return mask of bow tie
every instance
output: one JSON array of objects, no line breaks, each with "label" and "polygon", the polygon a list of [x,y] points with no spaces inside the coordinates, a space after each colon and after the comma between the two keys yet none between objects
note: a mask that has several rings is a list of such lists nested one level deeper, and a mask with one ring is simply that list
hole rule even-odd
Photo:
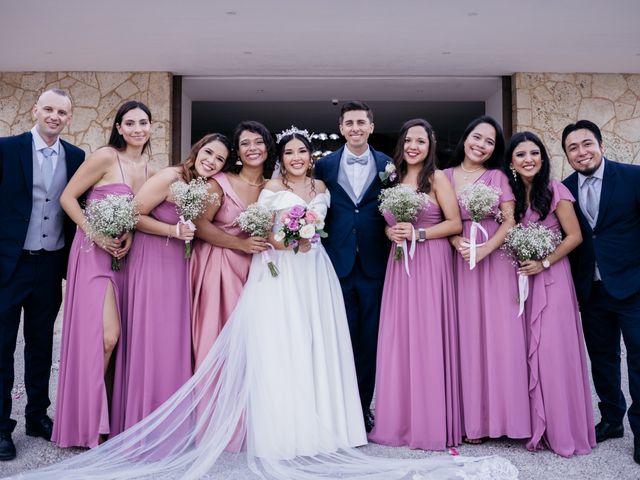
[{"label": "bow tie", "polygon": [[347,164],[351,165],[355,163],[358,163],[362,165],[366,165],[368,162],[368,155],[357,156],[353,155],[348,155],[346,159]]}]

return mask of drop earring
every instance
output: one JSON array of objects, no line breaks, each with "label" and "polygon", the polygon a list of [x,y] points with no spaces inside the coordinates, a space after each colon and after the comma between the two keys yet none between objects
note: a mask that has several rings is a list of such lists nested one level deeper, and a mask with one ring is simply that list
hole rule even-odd
[{"label": "drop earring", "polygon": [[238,158],[235,163],[236,166],[241,166],[243,165],[242,161],[238,156]]},{"label": "drop earring", "polygon": [[510,170],[513,177],[515,181],[516,179],[517,181],[517,173],[515,168],[512,163],[510,166]]}]

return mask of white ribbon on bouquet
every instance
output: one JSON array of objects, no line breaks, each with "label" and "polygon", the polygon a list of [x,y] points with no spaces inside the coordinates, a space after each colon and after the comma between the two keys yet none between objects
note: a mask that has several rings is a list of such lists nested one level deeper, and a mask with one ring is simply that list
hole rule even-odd
[{"label": "white ribbon on bouquet", "polygon": [[[182,214],[180,217],[180,222],[176,224],[176,237],[179,238],[180,234],[180,224],[184,224],[188,226],[188,227],[192,232],[196,232],[196,227],[194,223],[190,220],[186,220]],[[190,240],[185,240],[185,242],[186,246],[190,246]]]},{"label": "white ribbon on bouquet", "polygon": [[401,244],[396,244],[402,248],[405,271],[408,277],[410,277],[409,267],[408,263],[409,259],[413,259],[415,254],[416,244],[416,239],[415,230],[412,225],[412,233],[411,244],[409,248],[406,239],[404,239]]},{"label": "white ribbon on bouquet", "polygon": [[[488,233],[484,227],[480,223],[473,221],[471,225],[470,234],[470,270],[474,269],[476,265],[476,257],[477,247],[484,245],[489,238]],[[478,243],[477,240],[478,230],[484,238],[483,242]]]},{"label": "white ribbon on bouquet", "polygon": [[518,276],[518,291],[519,311],[518,316],[522,315],[524,310],[525,302],[528,297],[529,291],[529,281],[528,276],[520,274]]},{"label": "white ribbon on bouquet", "polygon": [[[269,271],[272,277],[276,278],[279,274],[279,272],[276,264],[273,260],[268,249],[261,253],[261,259],[263,264]],[[274,246],[268,243],[267,246],[271,249],[275,250]]]}]

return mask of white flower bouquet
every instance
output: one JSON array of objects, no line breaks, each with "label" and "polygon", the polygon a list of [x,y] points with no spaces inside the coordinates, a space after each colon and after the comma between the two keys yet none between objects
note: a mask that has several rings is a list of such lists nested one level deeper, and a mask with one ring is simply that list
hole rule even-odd
[{"label": "white flower bouquet", "polygon": [[473,222],[478,222],[491,213],[495,216],[498,215],[498,204],[499,198],[502,192],[499,188],[487,185],[482,182],[476,182],[463,187],[459,193],[459,201],[470,214]]},{"label": "white flower bouquet", "polygon": [[[87,234],[92,241],[96,241],[100,236],[113,238],[117,238],[126,233],[135,229],[138,219],[138,215],[135,204],[131,195],[120,195],[110,194],[101,199],[90,200],[87,205],[85,210],[85,214],[87,221],[86,228]],[[111,267],[113,271],[119,271],[121,266],[118,258],[112,256],[111,263]]]},{"label": "white flower bouquet", "polygon": [[[417,191],[412,187],[404,184],[400,184],[393,187],[383,190],[380,194],[379,198],[380,202],[379,207],[380,212],[384,215],[391,215],[397,223],[404,222],[412,222],[416,220],[419,211],[427,205],[428,199],[427,195]],[[401,245],[397,243],[394,259],[400,261],[403,257],[403,249],[406,245],[406,241]]]},{"label": "white flower bouquet", "polygon": [[515,265],[519,265],[522,262],[530,260],[538,261],[545,258],[555,250],[562,239],[560,234],[541,224],[535,223],[531,223],[528,225],[518,224],[514,227],[510,229],[501,248],[506,251],[513,260]]},{"label": "white flower bouquet", "polygon": [[[234,224],[251,236],[257,236],[266,238],[273,225],[274,212],[268,208],[257,203],[253,203],[235,219]],[[266,263],[272,277],[277,277],[279,272],[275,264],[270,258],[267,251],[262,252],[263,260]]]},{"label": "white flower bouquet", "polygon": [[[194,220],[204,213],[208,206],[218,201],[218,195],[215,193],[209,193],[206,180],[202,176],[191,180],[188,184],[182,181],[178,180],[171,184],[170,189],[181,222],[189,226],[193,232],[196,228],[192,220]],[[187,240],[185,243],[185,258],[191,257],[191,243]]]},{"label": "white flower bouquet", "polygon": [[[532,260],[537,261],[544,259],[555,250],[562,240],[560,233],[556,232],[545,226],[537,223],[531,223],[528,225],[518,224],[514,227],[510,229],[501,248],[506,251],[513,260],[515,266],[519,266],[521,262]],[[518,301],[520,305],[519,316],[524,312],[524,303],[528,295],[528,277],[523,275],[518,276],[519,290]]]},{"label": "white flower bouquet", "polygon": [[273,238],[277,241],[282,241],[286,247],[292,246],[294,253],[298,253],[300,240],[304,239],[308,240],[313,244],[319,243],[320,239],[328,236],[324,230],[324,218],[316,212],[301,205],[295,205],[281,215],[280,221],[282,225]]},{"label": "white flower bouquet", "polygon": [[[496,219],[500,219],[499,203],[499,199],[502,192],[498,187],[486,185],[484,182],[475,182],[462,188],[458,195],[459,203],[469,212],[472,222],[470,232],[470,270],[474,269],[476,265],[476,247],[484,244],[488,239],[488,232],[479,222],[488,215],[492,214]],[[480,231],[484,238],[484,242],[478,243],[477,238],[478,231]]]}]

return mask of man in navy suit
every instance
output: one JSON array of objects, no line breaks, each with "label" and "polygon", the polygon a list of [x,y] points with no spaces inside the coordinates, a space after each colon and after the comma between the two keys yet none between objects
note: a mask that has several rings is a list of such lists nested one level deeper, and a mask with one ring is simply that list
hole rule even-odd
[{"label": "man in navy suit", "polygon": [[634,435],[634,460],[640,464],[640,247],[640,166],[624,164],[605,158],[601,132],[595,124],[586,120],[581,120],[563,129],[562,144],[570,164],[576,172],[563,181],[576,199],[575,208],[584,241],[570,256],[572,271],[581,313],[586,343],[592,366],[592,376],[600,402],[601,421],[596,427],[596,438],[598,442],[623,436],[623,420],[627,405],[621,389],[620,361],[621,357],[620,340],[621,334],[625,342],[630,391],[632,403],[628,411],[628,419]]},{"label": "man in navy suit", "polygon": [[381,300],[386,264],[390,246],[384,232],[385,222],[378,210],[378,198],[382,184],[378,175],[391,160],[387,155],[376,151],[368,145],[368,139],[374,128],[372,110],[362,102],[351,101],[342,106],[339,121],[339,128],[347,144],[335,152],[319,160],[315,167],[315,175],[327,185],[331,195],[331,205],[325,221],[328,237],[323,243],[340,280],[349,325],[359,389],[366,429],[370,431],[373,426],[373,418],[370,409],[374,389],[378,330]]},{"label": "man in navy suit", "polygon": [[21,313],[24,312],[25,364],[25,384],[27,399],[25,414],[27,435],[42,437],[50,440],[53,422],[47,415],[54,323],[62,301],[61,282],[66,270],[68,251],[75,228],[60,207],[59,197],[66,184],[84,159],[84,151],[59,139],[59,135],[72,119],[72,103],[66,92],[55,89],[43,92],[32,109],[35,125],[31,131],[16,136],[0,138],[0,460],[11,460],[17,455],[11,436],[17,422],[11,418],[12,401],[11,392],[14,380],[14,355]]}]

